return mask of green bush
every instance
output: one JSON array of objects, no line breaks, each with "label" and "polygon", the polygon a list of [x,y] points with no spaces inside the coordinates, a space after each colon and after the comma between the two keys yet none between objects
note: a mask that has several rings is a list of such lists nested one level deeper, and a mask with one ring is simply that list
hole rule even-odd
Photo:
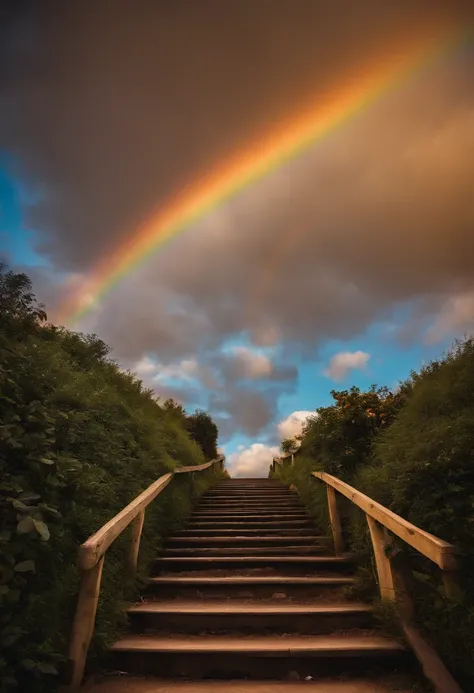
[{"label": "green bush", "polygon": [[391,427],[374,442],[372,464],[359,472],[354,484],[414,524],[460,547],[463,555],[459,578],[464,597],[458,602],[448,601],[440,581],[440,571],[431,562],[420,559],[416,552],[404,549],[416,574],[412,586],[418,621],[453,672],[468,691],[474,688],[474,417],[474,341],[469,339],[456,345],[444,360],[434,362],[411,377],[412,394]]},{"label": "green bush", "polygon": [[[134,375],[122,372],[108,356],[108,347],[94,335],[85,336],[47,325],[43,308],[35,303],[27,276],[14,274],[0,267],[0,580],[0,668],[1,690],[53,691],[58,673],[64,666],[77,595],[78,577],[75,562],[78,546],[162,474],[179,465],[201,464],[204,460],[202,450],[187,434],[184,412],[161,406]],[[102,652],[125,623],[124,604],[137,596],[138,581],[126,578],[123,549],[128,539],[126,531],[107,552],[96,628],[92,650],[92,660]],[[147,567],[167,533],[182,522],[190,510],[190,492],[200,493],[213,481],[210,473],[198,474],[193,488],[188,474],[176,479],[147,509],[141,549],[141,575],[145,575]]]},{"label": "green bush", "polygon": [[[326,498],[320,486],[309,480],[311,470],[326,471],[346,481],[419,527],[457,545],[462,553],[462,569],[459,575],[462,598],[450,602],[443,588],[439,568],[399,540],[395,540],[394,547],[400,560],[404,558],[414,576],[410,587],[415,605],[417,623],[461,684],[468,690],[474,690],[474,483],[474,339],[458,342],[447,356],[412,374],[396,394],[373,387],[365,394],[356,389],[333,393],[336,404],[319,410],[304,432],[300,453],[296,454],[294,468],[278,468],[278,476],[287,483],[296,485],[311,512],[323,529],[328,527],[322,506],[326,507]],[[364,513],[344,498],[338,496],[344,532],[349,548],[360,555],[358,595],[367,598],[377,598],[371,543]]]}]

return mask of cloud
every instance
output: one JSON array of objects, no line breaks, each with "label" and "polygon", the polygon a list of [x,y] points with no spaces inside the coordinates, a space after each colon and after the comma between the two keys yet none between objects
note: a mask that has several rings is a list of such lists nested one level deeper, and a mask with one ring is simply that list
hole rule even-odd
[{"label": "cloud", "polygon": [[164,365],[152,360],[149,356],[143,356],[137,363],[133,364],[131,370],[141,377],[155,383],[171,380],[189,381],[200,377],[201,375],[199,366],[196,360],[192,358],[188,359],[184,359],[175,364]]},{"label": "cloud", "polygon": [[469,291],[447,299],[442,305],[440,310],[433,323],[426,333],[425,337],[426,343],[435,343],[440,341],[453,333],[466,333],[474,331],[474,291]]},{"label": "cloud", "polygon": [[220,438],[223,442],[234,433],[242,433],[252,436],[262,433],[274,420],[279,394],[294,391],[297,374],[296,367],[285,366],[279,363],[277,357],[272,361],[266,356],[246,347],[234,347],[229,353],[212,353],[202,356],[202,360],[198,362],[196,358],[183,359],[165,364],[148,355],[130,364],[130,369],[138,375],[148,387],[152,388],[160,398],[171,397],[192,407],[200,407],[211,410],[220,430]]},{"label": "cloud", "polygon": [[370,358],[370,354],[359,350],[354,352],[341,352],[335,355],[331,358],[329,367],[323,374],[337,382],[343,381],[349,372],[356,369],[361,370],[365,369]]},{"label": "cloud", "polygon": [[267,477],[270,465],[273,458],[279,454],[279,448],[276,446],[267,446],[261,443],[255,443],[250,446],[229,455],[226,461],[226,465],[232,477]]},{"label": "cloud", "polygon": [[246,347],[236,347],[232,350],[236,356],[236,359],[242,368],[244,377],[255,379],[264,378],[270,376],[273,371],[273,366],[271,361],[268,356],[254,351]]},{"label": "cloud", "polygon": [[300,435],[302,431],[304,423],[306,422],[307,418],[311,416],[313,417],[317,415],[315,411],[300,410],[292,413],[278,424],[277,430],[281,440],[294,438],[296,435]]},{"label": "cloud", "polygon": [[[443,312],[474,291],[474,209],[471,203],[474,172],[474,59],[468,51],[451,52],[392,91],[292,160],[225,201],[212,200],[211,211],[125,276],[77,326],[96,333],[113,347],[113,356],[127,368],[146,357],[173,371],[194,360],[200,366],[195,379],[178,385],[159,384],[160,391],[175,391],[187,401],[209,406],[229,435],[233,429],[255,436],[275,421],[279,396],[295,389],[297,358],[313,357],[326,338],[344,340],[362,332],[375,320],[389,320],[395,308],[408,305],[440,321],[433,333],[458,328],[461,323],[447,320]],[[383,62],[386,52],[430,31],[428,21],[447,26],[454,19],[466,26],[472,20],[472,3],[403,0],[393,5],[370,0],[315,3],[280,0],[241,0],[161,3],[144,1],[140,13],[127,0],[115,0],[90,14],[76,3],[31,3],[31,11],[12,13],[0,38],[0,60],[5,67],[0,95],[0,149],[7,152],[10,172],[24,189],[22,215],[52,269],[35,273],[35,288],[54,319],[56,298],[74,289],[100,263],[107,265],[112,256],[167,200],[199,181],[274,127],[319,100],[323,108],[328,93],[339,92],[348,74]],[[246,352],[226,353],[226,345],[236,336],[246,343]],[[407,334],[414,334],[421,321],[417,313]],[[278,359],[257,347],[278,347]]]}]

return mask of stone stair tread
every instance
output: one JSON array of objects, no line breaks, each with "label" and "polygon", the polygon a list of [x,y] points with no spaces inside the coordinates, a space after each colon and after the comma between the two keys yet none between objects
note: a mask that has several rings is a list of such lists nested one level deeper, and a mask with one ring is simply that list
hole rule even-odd
[{"label": "stone stair tread", "polygon": [[201,653],[241,653],[273,656],[292,654],[299,656],[324,656],[332,653],[339,657],[354,656],[361,652],[402,652],[406,649],[401,643],[380,635],[375,635],[371,632],[354,635],[350,633],[322,635],[298,635],[284,636],[270,635],[220,636],[204,634],[195,636],[171,634],[165,636],[129,635],[116,642],[111,648],[112,651],[170,652],[189,653],[195,655]]},{"label": "stone stair tread", "polygon": [[179,613],[208,614],[213,613],[224,614],[315,614],[367,613],[372,611],[371,607],[363,603],[347,602],[333,602],[322,605],[293,602],[289,604],[285,602],[279,603],[266,603],[255,600],[251,602],[243,600],[223,600],[203,602],[203,600],[174,600],[163,601],[149,601],[140,603],[128,609],[128,613]]}]

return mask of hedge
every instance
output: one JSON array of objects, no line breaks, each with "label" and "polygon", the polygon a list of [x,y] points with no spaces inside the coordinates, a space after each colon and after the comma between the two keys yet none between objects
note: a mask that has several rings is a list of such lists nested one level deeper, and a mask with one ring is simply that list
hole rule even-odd
[{"label": "hedge", "polygon": [[[179,465],[201,464],[205,459],[199,445],[188,436],[181,408],[163,408],[135,376],[124,372],[109,358],[107,346],[94,335],[82,335],[48,325],[42,307],[36,304],[28,278],[0,268],[0,646],[0,690],[52,691],[56,688],[67,657],[67,648],[78,589],[78,575],[75,563],[78,546],[163,473]],[[95,634],[91,652],[91,666],[125,625],[124,604],[136,598],[140,582],[126,577],[123,548],[128,538],[125,532],[107,552]],[[194,489],[187,475],[175,480],[147,510],[141,550],[140,576],[146,575],[147,566],[168,533],[183,522],[190,509],[190,492],[201,493],[212,481],[206,472],[196,476]]]}]

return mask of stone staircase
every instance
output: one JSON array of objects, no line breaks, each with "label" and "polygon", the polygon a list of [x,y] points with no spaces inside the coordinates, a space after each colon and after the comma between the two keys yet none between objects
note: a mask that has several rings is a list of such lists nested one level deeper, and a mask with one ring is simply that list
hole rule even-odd
[{"label": "stone staircase", "polygon": [[[129,610],[131,632],[111,648],[111,668],[128,674],[97,685],[97,693],[157,693],[182,690],[187,692],[208,690],[239,691],[296,690],[302,680],[310,690],[344,693],[380,693],[390,690],[415,690],[411,687],[391,688],[386,675],[398,670],[415,670],[412,656],[403,644],[382,635],[370,607],[344,598],[344,589],[352,584],[354,567],[349,556],[335,556],[331,541],[318,533],[296,494],[272,479],[237,479],[222,481],[201,498],[185,529],[174,534],[155,563],[144,600]],[[270,686],[264,679],[282,682]]]}]

